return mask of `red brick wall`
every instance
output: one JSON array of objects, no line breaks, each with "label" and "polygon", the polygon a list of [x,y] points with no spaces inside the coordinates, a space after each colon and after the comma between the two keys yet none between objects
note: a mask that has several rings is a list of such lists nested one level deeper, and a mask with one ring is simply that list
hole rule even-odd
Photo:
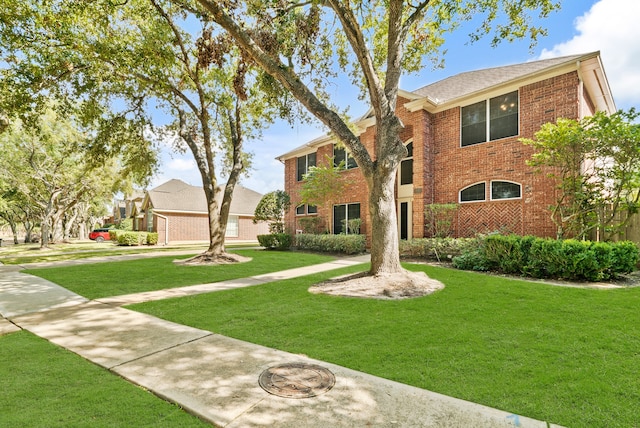
[{"label": "red brick wall", "polygon": [[[518,182],[522,187],[522,198],[517,200],[493,201],[460,204],[454,226],[456,236],[469,236],[479,232],[501,231],[555,237],[556,228],[550,218],[548,207],[556,201],[556,183],[543,173],[537,174],[526,163],[533,153],[532,149],[519,142],[519,138],[531,138],[541,125],[561,117],[579,118],[579,80],[576,71],[522,87],[519,91],[520,113],[519,117],[520,135],[466,147],[460,147],[460,107],[433,114],[423,111],[409,112],[402,106],[407,100],[399,99],[397,113],[405,126],[401,136],[403,142],[413,138],[414,152],[413,237],[425,237],[424,216],[424,205],[431,203],[458,203],[459,190],[484,180],[488,192],[491,179]],[[346,178],[353,181],[337,203],[360,202],[363,222],[362,233],[367,233],[369,223],[367,187],[358,168],[343,172]],[[299,228],[294,208],[300,203],[299,193],[300,185],[296,180],[296,158],[285,160],[285,189],[292,197],[292,207],[286,215],[286,226],[292,234]],[[359,137],[371,154],[375,127],[370,127]],[[324,145],[317,150],[318,163],[324,162],[324,154],[332,155],[332,145]],[[326,217],[326,210],[319,206],[318,215]]]},{"label": "red brick wall", "polygon": [[[208,216],[203,214],[171,213],[159,213],[168,218],[169,243],[179,241],[209,241]],[[269,234],[267,222],[260,222],[257,224],[253,224],[253,218],[240,216],[238,223],[238,237],[226,237],[225,241],[244,240],[257,240],[257,234]],[[154,214],[154,230],[158,232],[158,243],[165,243],[166,220]]]},{"label": "red brick wall", "polygon": [[555,122],[558,117],[578,118],[578,93],[579,83],[577,73],[573,72],[520,88],[520,135],[499,140],[460,148],[459,132],[460,109],[456,107],[436,115],[434,148],[435,162],[435,203],[457,202],[459,191],[468,186],[484,180],[489,188],[491,180],[513,181],[522,185],[522,199],[518,200],[464,203],[460,205],[455,226],[456,236],[470,236],[475,233],[500,230],[523,234],[532,234],[540,236],[555,236],[556,228],[550,218],[548,207],[555,202],[556,183],[547,177],[545,173],[537,174],[526,163],[533,153],[532,148],[519,142],[518,138],[532,138],[534,133],[546,122]]}]

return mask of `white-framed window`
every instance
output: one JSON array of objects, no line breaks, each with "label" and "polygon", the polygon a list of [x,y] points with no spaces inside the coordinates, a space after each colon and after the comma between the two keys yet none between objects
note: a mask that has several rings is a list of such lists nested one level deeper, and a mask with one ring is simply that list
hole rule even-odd
[{"label": "white-framed window", "polygon": [[508,181],[491,181],[491,200],[519,199],[521,198],[522,193],[521,189],[521,185],[517,183]]},{"label": "white-framed window", "polygon": [[333,221],[333,233],[336,234],[344,233],[348,233],[348,230],[346,230],[345,225],[348,224],[349,220],[360,219],[360,203],[351,203],[349,204],[344,204],[334,205],[333,210],[334,210]]},{"label": "white-framed window", "polygon": [[316,166],[316,153],[310,153],[301,157],[297,157],[296,162],[297,167],[296,168],[296,173],[297,181],[303,181],[304,175],[308,172],[310,167]]},{"label": "white-framed window", "polygon": [[228,217],[226,230],[225,235],[225,237],[238,237],[239,235],[239,217],[236,215],[229,215]]},{"label": "white-framed window", "polygon": [[147,211],[147,231],[149,232],[153,232],[153,210],[152,208],[148,208]]},{"label": "white-framed window", "polygon": [[481,182],[466,187],[459,192],[459,200],[461,203],[466,202],[471,202],[486,201],[486,182]]},{"label": "white-framed window", "polygon": [[317,206],[313,205],[308,205],[302,204],[297,206],[296,207],[296,215],[299,216],[309,214],[317,214]]},{"label": "white-framed window", "polygon": [[413,142],[409,142],[406,146],[408,152],[407,157],[402,160],[400,164],[400,185],[406,185],[413,184]]},{"label": "white-framed window", "polygon": [[464,147],[468,146],[518,135],[519,131],[519,106],[518,91],[514,91],[507,94],[481,101],[461,108],[461,146]]},{"label": "white-framed window", "polygon": [[344,169],[352,169],[357,167],[357,164],[355,160],[347,150],[343,147],[340,147],[334,143],[333,148],[333,159],[334,167],[338,167],[342,161],[344,164]]}]

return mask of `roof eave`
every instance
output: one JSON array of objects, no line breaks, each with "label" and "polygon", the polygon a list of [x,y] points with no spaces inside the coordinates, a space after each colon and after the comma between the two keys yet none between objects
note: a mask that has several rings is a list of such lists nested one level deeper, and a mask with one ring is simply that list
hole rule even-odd
[{"label": "roof eave", "polygon": [[464,104],[466,100],[470,99],[495,91],[500,88],[505,87],[524,86],[527,81],[538,81],[542,76],[549,75],[549,77],[565,73],[571,70],[578,71],[581,62],[596,59],[600,65],[600,70],[603,70],[600,60],[600,52],[596,51],[580,56],[580,57],[523,75],[517,78],[486,87],[476,91],[454,98],[445,101],[433,100],[427,97],[405,104],[405,108],[412,112],[423,109],[431,113],[445,110],[458,105]]}]

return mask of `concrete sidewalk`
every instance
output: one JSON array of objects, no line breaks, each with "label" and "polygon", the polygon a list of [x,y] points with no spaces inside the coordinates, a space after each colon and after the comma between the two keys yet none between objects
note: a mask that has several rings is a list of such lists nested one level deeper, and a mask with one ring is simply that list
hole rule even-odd
[{"label": "concrete sidewalk", "polygon": [[[264,283],[363,262],[365,258],[349,258],[330,263],[239,280],[188,287],[151,294],[147,293],[89,301],[61,287],[33,276],[20,273],[14,268],[0,266],[0,313],[7,319],[0,319],[0,332],[23,328],[112,371],[218,426],[231,427],[299,427],[535,427],[546,428],[547,423],[427,391],[331,364],[237,340],[209,332],[177,324],[119,307],[122,303],[127,303]],[[329,391],[315,397],[296,399],[279,397],[263,390],[258,383],[261,373],[269,368],[284,363],[311,363],[327,368],[335,375],[335,385]]]}]

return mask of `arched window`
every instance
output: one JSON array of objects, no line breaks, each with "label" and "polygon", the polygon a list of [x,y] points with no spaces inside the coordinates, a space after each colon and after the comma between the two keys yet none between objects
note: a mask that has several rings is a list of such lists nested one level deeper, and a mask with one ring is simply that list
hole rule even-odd
[{"label": "arched window", "polygon": [[460,202],[465,202],[486,201],[486,183],[482,182],[466,187],[460,191]]},{"label": "arched window", "polygon": [[521,198],[521,185],[517,183],[505,181],[491,181],[491,200],[516,199]]}]

